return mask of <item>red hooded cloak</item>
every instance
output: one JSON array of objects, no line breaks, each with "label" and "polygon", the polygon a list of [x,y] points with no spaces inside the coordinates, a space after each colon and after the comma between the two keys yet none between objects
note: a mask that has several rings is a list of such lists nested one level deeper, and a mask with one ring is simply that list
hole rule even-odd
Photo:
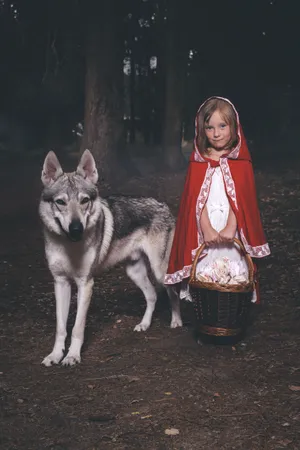
[{"label": "red hooded cloak", "polygon": [[238,140],[236,147],[228,154],[221,157],[219,161],[214,161],[201,155],[197,145],[198,127],[197,118],[200,111],[206,102],[201,105],[198,111],[195,124],[196,130],[193,151],[191,155],[181,200],[168,269],[165,279],[165,284],[175,284],[190,276],[193,259],[197,250],[203,242],[203,237],[200,225],[200,218],[208,197],[212,176],[216,167],[220,166],[224,181],[224,184],[230,205],[236,217],[239,236],[248,254],[255,258],[261,258],[271,254],[264,233],[258,207],[254,176],[251,158],[237,112],[229,100],[219,97],[215,97],[228,102],[232,107],[236,115]]}]

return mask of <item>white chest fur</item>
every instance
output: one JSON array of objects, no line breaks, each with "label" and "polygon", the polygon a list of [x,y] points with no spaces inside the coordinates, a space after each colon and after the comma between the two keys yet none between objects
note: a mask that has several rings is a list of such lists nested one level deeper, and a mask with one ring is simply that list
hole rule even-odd
[{"label": "white chest fur", "polygon": [[50,269],[54,277],[63,276],[74,279],[75,278],[85,278],[91,273],[91,269],[94,264],[96,256],[96,249],[92,247],[87,248],[81,243],[74,243],[72,242],[62,245],[62,243],[50,241],[52,242],[46,242],[46,255]]}]

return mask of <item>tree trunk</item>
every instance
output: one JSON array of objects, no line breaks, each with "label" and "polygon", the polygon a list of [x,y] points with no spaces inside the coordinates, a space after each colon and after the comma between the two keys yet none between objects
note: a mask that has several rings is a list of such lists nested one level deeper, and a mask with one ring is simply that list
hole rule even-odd
[{"label": "tree trunk", "polygon": [[122,103],[123,95],[123,77],[122,73],[123,65],[123,43],[121,30],[122,26],[122,18],[118,4],[118,0],[108,0],[99,2],[98,0],[90,0],[85,3],[87,15],[86,25],[87,29],[86,68],[85,106],[84,125],[84,133],[82,141],[81,151],[88,148],[94,155],[99,173],[99,180],[111,181],[116,178],[116,174],[122,173],[119,152],[123,138],[123,107]]},{"label": "tree trunk", "polygon": [[129,92],[130,98],[130,125],[129,140],[131,144],[135,144],[135,132],[136,128],[135,115],[136,117],[135,110],[136,93],[135,84],[136,71],[135,56],[134,52],[135,50],[133,44],[131,48],[130,67],[131,65],[130,72],[130,94]]},{"label": "tree trunk", "polygon": [[153,128],[153,141],[154,145],[163,145],[163,127],[165,112],[165,105],[166,61],[166,38],[167,32],[165,24],[166,8],[166,0],[161,0],[157,6],[157,20],[155,34],[156,38],[157,56],[157,61],[156,74],[154,79],[155,85],[155,90],[156,94],[154,99],[155,105],[154,109],[155,109]]},{"label": "tree trunk", "polygon": [[185,48],[182,36],[180,30],[184,29],[182,22],[182,17],[180,3],[174,4],[168,0],[167,19],[166,50],[165,56],[166,72],[165,97],[165,107],[164,122],[163,139],[164,159],[166,167],[170,170],[178,170],[185,166],[185,161],[181,151],[182,129],[183,97],[183,91],[184,79],[186,72],[186,64],[187,60],[185,56]]}]

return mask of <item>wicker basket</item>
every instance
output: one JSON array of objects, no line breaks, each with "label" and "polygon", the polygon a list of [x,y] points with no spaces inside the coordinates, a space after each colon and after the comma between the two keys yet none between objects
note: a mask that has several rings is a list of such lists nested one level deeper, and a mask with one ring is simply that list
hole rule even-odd
[{"label": "wicker basket", "polygon": [[240,248],[247,262],[249,274],[249,281],[244,283],[233,285],[223,285],[218,283],[208,282],[202,282],[196,278],[196,267],[200,256],[206,246],[204,243],[197,251],[193,264],[189,283],[190,291],[193,300],[196,317],[196,334],[203,341],[224,344],[232,344],[241,339],[245,331],[250,307],[252,294],[254,289],[254,266],[251,258],[246,252],[241,241],[235,238],[234,241]]}]

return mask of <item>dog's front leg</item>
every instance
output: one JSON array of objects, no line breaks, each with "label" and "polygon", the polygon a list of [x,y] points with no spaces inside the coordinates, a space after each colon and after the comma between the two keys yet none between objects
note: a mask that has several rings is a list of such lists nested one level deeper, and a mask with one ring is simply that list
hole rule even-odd
[{"label": "dog's front leg", "polygon": [[55,343],[52,352],[41,362],[46,366],[50,366],[53,364],[58,364],[62,358],[65,347],[65,341],[67,334],[66,327],[70,304],[71,294],[71,287],[70,283],[68,279],[64,277],[55,277],[54,282],[56,305],[56,334]]},{"label": "dog's front leg", "polygon": [[75,323],[72,332],[71,344],[68,353],[61,363],[64,365],[74,365],[80,362],[81,358],[80,354],[82,345],[84,340],[84,333],[87,313],[90,303],[92,292],[94,282],[93,279],[85,280],[87,279],[77,279],[76,282],[78,288],[77,301],[77,311]]}]

